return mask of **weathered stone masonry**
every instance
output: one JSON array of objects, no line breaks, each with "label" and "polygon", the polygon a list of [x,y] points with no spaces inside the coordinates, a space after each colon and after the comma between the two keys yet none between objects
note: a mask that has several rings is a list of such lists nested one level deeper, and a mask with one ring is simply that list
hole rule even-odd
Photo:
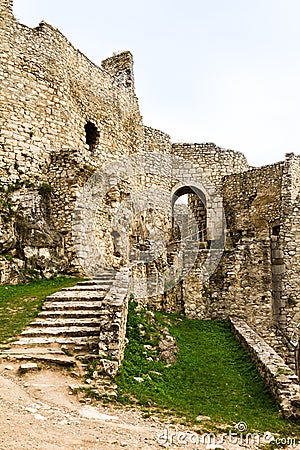
[{"label": "weathered stone masonry", "polygon": [[[137,279],[143,275],[152,279],[145,288],[149,295],[148,301],[158,308],[184,312],[188,317],[210,319],[235,317],[243,320],[281,354],[292,369],[299,369],[299,345],[296,341],[300,319],[300,287],[298,276],[300,269],[300,157],[287,153],[285,161],[260,168],[250,168],[242,153],[223,149],[211,143],[201,144],[172,143],[168,135],[143,124],[134,88],[133,59],[130,52],[124,52],[107,59],[98,67],[73,46],[60,32],[43,21],[33,29],[19,23],[12,14],[12,0],[0,0],[1,37],[0,70],[0,283],[23,281],[28,274],[50,276],[58,272],[78,273],[82,270],[74,250],[72,228],[75,202],[83,185],[107,163],[116,162],[121,158],[148,154],[142,171],[133,175],[126,171],[117,177],[112,172],[107,182],[109,187],[97,213],[97,242],[103,250],[103,262],[117,269],[134,263],[145,247],[153,245],[151,232],[158,223],[165,236],[166,246],[157,259],[132,269]],[[201,248],[180,250],[181,254],[176,256],[178,234],[170,217],[153,205],[151,211],[142,212],[127,225],[125,218],[119,229],[115,229],[111,219],[122,203],[143,188],[158,192],[157,202],[162,189],[169,196],[166,203],[172,208],[176,198],[185,193],[189,194],[189,206],[194,212],[202,237]],[[221,261],[211,277],[204,282],[198,278],[203,262],[212,250],[215,238],[212,231],[207,192],[200,186],[211,183],[221,200],[216,203],[216,209],[224,207],[226,222],[226,242]],[[167,292],[162,292],[170,280],[164,280],[160,273],[174,261],[178,269],[195,249],[198,253],[194,266],[180,284]],[[191,195],[188,179],[196,179],[199,198]],[[128,243],[121,242],[121,234],[128,234]],[[294,332],[293,344],[289,341]],[[174,163],[176,157],[183,158]]]},{"label": "weathered stone masonry", "polygon": [[[132,67],[132,57],[129,52],[110,58],[102,62],[102,69],[96,66],[70,44],[58,30],[43,22],[36,28],[32,29],[18,23],[12,15],[12,1],[1,1],[1,70],[0,74],[1,86],[0,100],[1,116],[0,181],[4,187],[17,187],[20,182],[37,189],[43,182],[54,186],[50,214],[51,227],[58,231],[63,242],[62,251],[67,253],[65,262],[53,268],[59,271],[67,268],[70,257],[68,251],[71,204],[80,185],[88,179],[91,173],[108,160],[137,151],[143,144],[143,127],[135,94]],[[96,128],[96,135],[92,141],[88,140],[86,125],[90,123]],[[13,209],[19,208],[13,199],[3,196],[3,203],[13,203]],[[27,269],[36,269],[34,261],[25,258]],[[4,251],[14,250],[16,242],[12,242]],[[68,149],[80,149],[80,155],[76,158],[73,151]],[[15,256],[20,259],[24,259],[21,248]],[[33,254],[39,252],[33,243]],[[16,221],[15,217],[11,217],[12,227]]]},{"label": "weathered stone masonry", "polygon": [[[32,29],[18,23],[8,10],[9,2],[2,2],[7,23],[2,40],[2,66],[1,113],[2,143],[6,152],[1,154],[2,170],[8,169],[10,181],[36,176],[40,181],[40,176],[50,162],[50,151],[60,150],[64,147],[84,150],[90,158],[98,163],[137,149],[142,143],[143,130],[136,98],[134,94],[134,85],[132,69],[132,57],[129,52],[110,58],[102,63],[102,69],[96,66],[70,44],[58,30],[43,22],[36,28]],[[91,121],[98,130],[98,139],[92,149],[86,144],[85,125]],[[7,171],[3,180],[7,182]]]},{"label": "weathered stone masonry", "polygon": [[232,330],[236,337],[241,343],[256,365],[260,374],[281,407],[281,412],[284,417],[293,419],[299,417],[300,393],[298,378],[292,370],[286,364],[282,358],[268,345],[243,321],[239,319],[234,319],[230,319]]}]

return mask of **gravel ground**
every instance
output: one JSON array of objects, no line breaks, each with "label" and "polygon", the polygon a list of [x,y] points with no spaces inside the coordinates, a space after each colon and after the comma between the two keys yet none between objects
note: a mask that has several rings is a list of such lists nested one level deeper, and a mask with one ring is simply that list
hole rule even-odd
[{"label": "gravel ground", "polygon": [[[30,372],[22,375],[18,373],[19,364],[7,362],[0,364],[0,450],[54,450],[91,449],[104,450],[117,449],[140,450],[169,448],[184,449],[212,449],[221,448],[230,450],[260,448],[252,442],[248,445],[236,439],[231,443],[226,435],[226,442],[220,443],[221,436],[217,438],[218,445],[207,438],[206,443],[201,443],[202,436],[194,434],[182,426],[173,426],[169,428],[156,417],[145,419],[139,411],[131,409],[81,403],[76,395],[72,395],[68,385],[76,385],[76,380],[65,373],[51,369],[44,369],[38,372]],[[299,444],[288,447],[292,449],[300,449]]]}]

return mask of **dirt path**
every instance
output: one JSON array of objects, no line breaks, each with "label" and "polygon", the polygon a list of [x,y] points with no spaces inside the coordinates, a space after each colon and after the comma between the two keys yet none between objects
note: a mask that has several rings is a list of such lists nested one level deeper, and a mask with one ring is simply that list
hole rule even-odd
[{"label": "dirt path", "polygon": [[[233,449],[253,449],[258,448],[255,444],[247,445],[238,442],[215,445],[214,442],[203,444],[198,440],[196,435],[187,437],[187,431],[182,426],[176,430],[175,444],[171,444],[170,434],[166,440],[166,425],[160,422],[157,418],[144,419],[139,411],[124,409],[117,409],[110,406],[93,406],[79,401],[77,396],[71,395],[68,386],[74,384],[74,378],[60,371],[46,369],[38,372],[19,375],[18,370],[19,364],[4,363],[0,365],[0,450],[73,450],[84,450],[88,449],[103,450],[119,449],[140,450],[169,448],[196,449],[212,449],[216,448]],[[178,442],[179,432],[184,432],[181,437],[182,441]],[[298,445],[289,447],[293,449],[300,449]]]},{"label": "dirt path", "polygon": [[154,420],[143,420],[138,412],[106,407],[96,407],[78,402],[77,396],[71,395],[68,386],[74,383],[74,379],[57,371],[44,370],[38,373],[28,373],[19,377],[17,371],[19,365],[0,364],[0,450],[39,449],[47,450],[66,449],[117,449],[121,448],[136,449],[162,448],[155,440],[160,431],[160,425]]}]

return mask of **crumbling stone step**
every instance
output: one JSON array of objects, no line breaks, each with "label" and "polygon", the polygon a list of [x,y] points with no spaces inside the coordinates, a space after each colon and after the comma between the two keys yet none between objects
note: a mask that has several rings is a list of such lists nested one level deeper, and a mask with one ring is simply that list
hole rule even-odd
[{"label": "crumbling stone step", "polygon": [[98,280],[92,280],[80,282],[76,285],[81,286],[99,286],[97,287],[102,286],[106,289],[112,285],[112,282],[100,279]]},{"label": "crumbling stone step", "polygon": [[95,274],[95,277],[100,277],[104,276],[109,275],[113,278],[115,278],[115,276],[117,272],[115,269],[108,269],[104,270]]},{"label": "crumbling stone step", "polygon": [[89,289],[88,291],[84,291],[84,292],[74,290],[72,291],[60,291],[47,297],[45,301],[52,301],[75,300],[79,299],[82,300],[99,300],[104,298],[106,294],[106,290],[97,291],[99,290]]},{"label": "crumbling stone step", "polygon": [[99,336],[99,327],[91,327],[85,326],[79,327],[75,326],[63,327],[52,327],[48,326],[44,328],[29,328],[25,330],[21,333],[21,337],[26,337],[49,336],[88,336],[92,335]]},{"label": "crumbling stone step", "polygon": [[62,291],[78,291],[82,292],[89,291],[93,291],[93,292],[97,291],[98,295],[106,295],[107,291],[107,288],[103,289],[103,285],[99,285],[94,285],[93,286],[87,285],[76,285],[72,287],[67,287],[62,289]]},{"label": "crumbling stone step", "polygon": [[106,276],[96,276],[94,277],[90,280],[86,280],[80,283],[84,283],[88,284],[88,282],[99,283],[103,283],[110,286],[111,285],[114,283],[115,277],[113,276],[108,275]]},{"label": "crumbling stone step", "polygon": [[106,272],[108,273],[99,274],[95,274],[92,279],[107,279],[114,280],[115,278],[116,273],[110,272]]},{"label": "crumbling stone step", "polygon": [[90,336],[86,337],[74,337],[71,336],[67,337],[22,337],[17,341],[12,343],[12,345],[21,346],[43,345],[48,346],[48,345],[57,343],[61,345],[69,345],[86,346],[90,346],[98,343],[100,337],[94,337]]},{"label": "crumbling stone step", "polygon": [[95,310],[99,309],[100,310],[103,305],[104,304],[100,301],[97,302],[93,301],[70,301],[58,302],[55,301],[51,302],[45,302],[42,309],[45,310],[61,310],[65,309],[80,310]]},{"label": "crumbling stone step", "polygon": [[52,318],[44,318],[38,317],[35,321],[31,322],[30,325],[32,327],[43,327],[50,326],[54,327],[61,326],[95,326],[99,325],[100,317],[92,317],[76,318],[76,319],[72,317],[70,318],[64,317]]},{"label": "crumbling stone step", "polygon": [[48,355],[39,355],[41,356],[28,354],[28,356],[21,358],[18,355],[16,359],[21,359],[34,361],[39,362],[39,361],[45,363],[49,364],[53,364],[66,367],[71,367],[77,364],[75,358],[68,357],[66,354],[65,357],[64,357]]},{"label": "crumbling stone step", "polygon": [[98,320],[101,318],[102,312],[98,310],[76,310],[68,309],[66,310],[63,309],[59,310],[45,310],[40,312],[38,316],[38,319],[50,319],[52,318],[58,320],[61,318],[70,318],[75,319],[77,324],[77,319],[86,318],[98,318]]},{"label": "crumbling stone step", "polygon": [[52,352],[44,353],[38,353],[34,352],[34,348],[32,349],[28,348],[30,349],[26,349],[26,353],[22,352],[20,348],[20,353],[17,348],[16,351],[11,351],[6,354],[3,352],[0,353],[0,358],[5,359],[7,358],[11,361],[32,361],[58,365],[68,367],[74,366],[76,363],[76,359],[72,357],[68,356],[62,352],[59,354],[52,354]]},{"label": "crumbling stone step", "polygon": [[[36,355],[49,355],[49,354],[57,356],[66,356],[66,355],[61,349],[57,348],[46,349],[43,347],[34,347],[36,346],[29,348],[16,348],[16,345],[13,350],[10,349],[1,351],[1,357],[9,357],[9,356],[14,354],[23,355],[28,355],[28,353]],[[18,342],[16,341],[12,344],[17,344]]]}]

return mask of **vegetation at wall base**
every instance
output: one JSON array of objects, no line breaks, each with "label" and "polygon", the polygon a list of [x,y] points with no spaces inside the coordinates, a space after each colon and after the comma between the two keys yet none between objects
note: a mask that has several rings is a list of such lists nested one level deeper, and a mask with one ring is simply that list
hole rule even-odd
[{"label": "vegetation at wall base", "polygon": [[[297,434],[300,426],[280,418],[279,408],[269,393],[257,371],[240,344],[235,339],[227,322],[219,321],[190,320],[183,316],[155,312],[155,321],[148,311],[140,309],[135,302],[130,301],[127,328],[127,343],[124,360],[116,380],[118,387],[118,401],[122,403],[137,403],[148,415],[159,412],[174,416],[181,422],[207,429],[233,429],[238,422],[246,422],[249,432],[258,431],[293,437]],[[158,359],[159,351],[158,344],[162,327],[168,327],[170,334],[176,338],[179,349],[175,364],[169,365]],[[199,416],[208,417],[200,422]]]},{"label": "vegetation at wall base", "polygon": [[14,285],[4,285],[0,286],[0,342],[1,346],[6,344],[15,339],[18,334],[36,317],[42,306],[43,300],[49,295],[65,287],[69,287],[74,285],[82,279],[71,277],[58,277],[50,279],[43,279],[22,284]]}]

